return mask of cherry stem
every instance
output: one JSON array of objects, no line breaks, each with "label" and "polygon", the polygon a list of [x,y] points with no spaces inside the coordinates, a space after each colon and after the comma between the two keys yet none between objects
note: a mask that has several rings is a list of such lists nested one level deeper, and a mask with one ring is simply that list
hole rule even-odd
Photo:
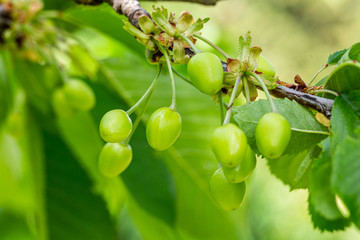
[{"label": "cherry stem", "polygon": [[229,103],[226,114],[223,124],[224,125],[228,124],[230,121],[231,114],[233,105],[235,100],[237,91],[240,84],[240,82],[242,77],[242,73],[241,72],[237,79],[233,89]]},{"label": "cherry stem", "polygon": [[192,82],[187,78],[181,74],[181,73],[177,71],[172,67],[172,71],[183,80],[189,84],[193,86],[194,86]]},{"label": "cherry stem", "polygon": [[226,59],[231,58],[228,54],[215,44],[208,39],[200,35],[196,34],[193,35],[193,36],[203,41],[211,46],[215,49],[226,58]]},{"label": "cherry stem", "polygon": [[330,65],[327,64],[323,66],[313,75],[313,76],[310,81],[309,80],[308,86],[311,86],[315,80],[318,75]]},{"label": "cherry stem", "polygon": [[278,113],[279,113],[275,105],[267,88],[262,79],[256,74],[252,72],[248,71],[247,70],[246,75],[248,75],[253,76],[260,84],[263,89],[264,92],[271,106],[273,112]]},{"label": "cherry stem", "polygon": [[160,63],[159,68],[160,66],[160,70],[158,70],[158,72],[155,78],[149,87],[141,98],[127,111],[127,114],[130,115],[145,101],[151,96],[156,86],[158,78],[161,72],[161,68],[162,66]]},{"label": "cherry stem", "polygon": [[246,78],[241,79],[243,80],[244,85],[245,95],[247,103],[251,102],[250,101],[250,93],[248,83],[246,79]]},{"label": "cherry stem", "polygon": [[338,95],[339,97],[339,93],[336,92],[331,90],[325,89],[320,89],[318,90],[313,90],[308,92],[311,93],[326,93],[331,94],[337,97]]},{"label": "cherry stem", "polygon": [[139,113],[136,119],[131,132],[128,137],[124,142],[126,144],[128,144],[136,129],[141,121],[147,107],[148,107],[149,103],[158,81],[160,75],[162,70],[162,64],[159,64],[158,70],[156,75],[152,83],[146,92],[143,96],[137,103],[139,103],[141,99],[145,100],[144,106],[143,107]]},{"label": "cherry stem", "polygon": [[176,93],[175,80],[173,74],[172,68],[169,56],[167,52],[163,47],[164,46],[160,45],[155,39],[155,42],[159,49],[163,54],[166,60],[167,66],[169,72],[170,80],[171,78],[172,96],[172,101],[170,107],[172,110],[176,111]]},{"label": "cherry stem", "polygon": [[222,96],[222,94],[221,89],[218,93],[218,99],[220,108],[221,124],[224,122],[224,104]]},{"label": "cherry stem", "polygon": [[178,34],[180,35],[176,35],[178,36],[187,42],[192,49],[193,49],[195,53],[200,53],[200,52],[193,43],[194,42],[190,41],[190,39],[185,36],[181,34]]}]

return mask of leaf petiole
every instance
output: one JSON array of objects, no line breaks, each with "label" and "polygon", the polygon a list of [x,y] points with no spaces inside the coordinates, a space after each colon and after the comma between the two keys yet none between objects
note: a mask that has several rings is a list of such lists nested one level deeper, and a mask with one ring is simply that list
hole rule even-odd
[{"label": "leaf petiole", "polygon": [[313,76],[310,81],[309,80],[308,86],[311,86],[315,80],[318,75],[330,65],[327,64],[323,66],[313,75]]},{"label": "leaf petiole", "polygon": [[318,90],[313,90],[308,92],[311,93],[326,93],[331,94],[337,97],[338,95],[339,97],[339,93],[336,92],[331,90],[325,89],[320,89]]}]

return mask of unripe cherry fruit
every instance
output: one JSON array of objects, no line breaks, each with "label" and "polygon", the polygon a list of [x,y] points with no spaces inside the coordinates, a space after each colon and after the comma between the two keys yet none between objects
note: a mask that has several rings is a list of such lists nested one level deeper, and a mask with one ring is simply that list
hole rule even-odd
[{"label": "unripe cherry fruit", "polygon": [[114,177],[120,174],[128,167],[132,160],[132,150],[130,145],[119,143],[108,143],[104,145],[104,146],[100,154],[98,163],[99,171],[104,175],[108,177]]},{"label": "unripe cherry fruit", "polygon": [[167,149],[172,146],[177,139],[180,134],[182,126],[182,120],[180,114],[170,108],[166,107],[162,107],[155,111],[151,116],[147,123],[146,131],[146,135],[148,143],[152,148],[158,151],[162,151]]},{"label": "unripe cherry fruit", "polygon": [[214,153],[218,161],[224,166],[230,168],[234,167],[240,163],[241,159],[243,159],[245,155],[245,151],[247,146],[247,140],[246,136],[241,129],[232,123],[227,124],[217,128],[214,132],[211,139],[211,146]]},{"label": "unripe cherry fruit", "polygon": [[232,183],[228,181],[224,175],[222,168],[219,168],[210,178],[209,186],[210,194],[214,199],[223,209],[228,211],[236,209],[240,207],[243,202],[246,190],[246,186],[245,182],[237,183]]},{"label": "unripe cherry fruit", "polygon": [[237,166],[233,168],[229,168],[223,167],[223,171],[225,176],[229,182],[235,183],[239,183],[245,181],[251,174],[254,170],[256,166],[256,158],[255,154],[249,145],[248,145],[246,149],[246,152],[244,157]]},{"label": "unripe cherry fruit", "polygon": [[74,114],[76,111],[69,102],[68,102],[64,92],[63,88],[58,88],[53,92],[51,102],[52,100],[52,106],[57,116],[61,118],[69,118],[74,115]]},{"label": "unripe cherry fruit", "polygon": [[107,142],[111,143],[120,142],[124,140],[128,137],[132,130],[132,123],[130,118],[126,112],[122,110],[118,109],[113,109],[115,110],[111,110],[105,114],[101,120],[99,129],[100,133],[100,136]]},{"label": "unripe cherry fruit", "polygon": [[275,69],[271,62],[266,58],[264,56],[260,55],[257,68],[256,71],[269,76],[274,77],[276,73]]},{"label": "unripe cherry fruit", "polygon": [[258,122],[255,133],[256,143],[259,150],[266,158],[271,159],[275,159],[280,157],[285,150],[290,140],[291,134],[291,128],[289,122],[280,113],[271,112],[263,115]]},{"label": "unripe cherry fruit", "polygon": [[208,52],[201,52],[192,57],[188,63],[187,69],[190,79],[196,88],[198,88],[202,92],[209,95],[212,95],[216,93],[221,89],[223,82],[223,67],[221,62],[219,58],[215,54]]},{"label": "unripe cherry fruit", "polygon": [[96,101],[94,93],[92,89],[84,82],[80,80],[74,79],[72,79],[65,83],[63,87],[65,96],[68,102],[75,108],[81,110],[87,111],[93,108],[95,104]]}]

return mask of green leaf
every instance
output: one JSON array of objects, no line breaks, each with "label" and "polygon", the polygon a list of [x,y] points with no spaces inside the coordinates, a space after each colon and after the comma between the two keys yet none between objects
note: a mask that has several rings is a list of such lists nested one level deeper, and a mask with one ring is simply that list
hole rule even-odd
[{"label": "green leaf", "polygon": [[342,94],[335,99],[334,104],[332,111],[331,126],[331,139],[332,153],[336,147],[348,136],[356,137],[355,130],[360,124],[360,120],[353,110],[357,105],[353,103],[346,100],[350,98],[345,96],[357,96],[357,91],[352,95],[353,93],[343,96]]},{"label": "green leaf", "polygon": [[343,217],[337,206],[336,201],[335,194],[332,192],[330,180],[332,172],[332,165],[330,151],[330,142],[328,138],[322,142],[323,151],[318,159],[314,160],[313,167],[309,189],[309,201],[313,207],[316,212],[321,215],[329,221],[338,221],[342,219],[346,223],[347,219]]},{"label": "green leaf", "polygon": [[329,231],[331,232],[339,230],[343,230],[350,225],[349,221],[345,219],[341,219],[331,220],[327,219],[314,209],[314,207],[311,202],[311,200],[309,197],[308,204],[309,212],[311,216],[312,221],[315,228],[319,228],[322,231]]},{"label": "green leaf", "polygon": [[134,51],[133,52],[143,56],[143,47],[123,29],[117,24],[110,24],[113,23],[121,23],[124,17],[117,14],[108,4],[104,4],[101,6],[92,7],[86,6],[79,6],[69,9],[64,13],[63,20],[67,22],[71,23],[72,26],[90,27],[95,29],[106,35],[107,35],[119,41],[120,41]]},{"label": "green leaf", "polygon": [[59,1],[47,0],[43,0],[44,8],[46,10],[51,10],[49,9],[58,10],[63,10],[68,8],[71,7],[75,6],[77,4],[73,1]]},{"label": "green leaf", "polygon": [[0,213],[0,226],[1,230],[0,234],[0,238],[4,240],[34,240],[38,239],[34,233],[29,230],[28,223],[27,223],[25,218],[16,213],[10,213],[12,212],[5,210],[7,209],[3,209]]},{"label": "green leaf", "polygon": [[101,198],[93,193],[93,187],[91,182],[63,141],[57,136],[51,133],[44,131],[44,141],[46,172],[46,185],[45,190],[48,233],[49,239],[75,239],[79,240],[86,239],[115,239],[116,234],[105,204]]},{"label": "green leaf", "polygon": [[352,91],[347,94],[343,94],[342,96],[344,99],[348,104],[356,115],[360,118],[360,90],[354,90],[356,91]]},{"label": "green leaf", "polygon": [[348,49],[345,49],[338,51],[331,54],[328,58],[327,64],[330,65],[335,64],[339,63],[338,62]]},{"label": "green leaf", "polygon": [[[280,113],[289,121],[291,128],[291,138],[287,148],[284,153],[284,155],[292,155],[294,156],[306,150],[313,148],[313,146],[325,138],[328,134],[327,129],[317,121],[316,121],[312,112],[293,101],[286,99],[275,99],[274,101]],[[234,108],[234,119],[247,136],[250,145],[257,154],[260,154],[257,148],[255,138],[255,131],[258,120],[265,114],[272,111],[268,101],[264,100],[260,100],[258,101],[249,103],[239,107]]]},{"label": "green leaf", "polygon": [[349,210],[350,212],[350,218],[355,224],[359,229],[360,225],[360,185],[358,184],[360,180],[360,140],[355,139],[348,137],[340,144],[339,144],[333,156],[333,173],[331,179],[331,184],[335,192],[343,201]]},{"label": "green leaf", "polygon": [[[323,88],[331,90],[341,93],[345,93],[352,90],[356,90],[360,89],[360,64],[358,63],[351,62],[347,62],[340,65],[333,70],[327,79],[325,84]],[[330,94],[326,94],[325,97],[329,97],[334,98],[334,96],[331,97]]]},{"label": "green leaf", "polygon": [[310,180],[310,176],[312,163],[315,158],[319,155],[320,151],[319,147],[315,146],[312,150],[306,150],[296,155],[286,155],[281,157],[277,159],[268,160],[268,164],[271,172],[285,184],[290,185],[290,190],[308,188]]},{"label": "green leaf", "polygon": [[352,46],[349,51],[348,56],[351,60],[356,60],[354,61],[360,62],[360,42],[358,43],[357,43]]},{"label": "green leaf", "polygon": [[341,57],[337,64],[340,65],[347,62],[359,62],[360,58],[360,42],[353,45],[347,50],[344,53]]}]

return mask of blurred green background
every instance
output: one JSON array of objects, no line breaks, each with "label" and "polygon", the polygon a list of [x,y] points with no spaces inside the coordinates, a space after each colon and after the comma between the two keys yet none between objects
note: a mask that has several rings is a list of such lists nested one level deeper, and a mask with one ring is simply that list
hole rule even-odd
[{"label": "blurred green background", "polygon": [[[62,58],[62,63],[70,76],[80,77],[89,83],[95,91],[98,104],[90,113],[80,112],[70,119],[55,119],[50,110],[40,111],[42,104],[46,110],[51,91],[43,89],[51,89],[60,76],[51,64],[40,66],[15,59],[10,64],[7,60],[14,53],[2,53],[0,73],[2,82],[11,85],[14,90],[6,120],[0,122],[0,240],[54,239],[165,239],[255,239],[277,240],[282,239],[360,239],[360,234],[353,226],[343,232],[323,233],[313,228],[307,208],[307,190],[289,192],[289,188],[271,175],[264,159],[259,159],[255,172],[248,181],[246,198],[242,208],[232,212],[224,212],[209,197],[207,181],[216,168],[217,163],[210,149],[209,142],[212,131],[220,124],[219,115],[211,99],[177,78],[178,110],[183,119],[183,130],[175,146],[164,152],[154,152],[148,146],[145,138],[144,123],[140,126],[131,142],[134,152],[134,158],[130,167],[119,178],[107,179],[97,171],[97,157],[103,144],[97,132],[98,123],[104,113],[113,108],[127,109],[138,100],[147,88],[155,75],[156,67],[148,64],[143,57],[143,47],[122,29],[122,19],[107,6],[93,7],[78,6],[68,1],[44,1],[46,9],[65,10],[65,15],[79,24],[76,28],[60,22],[55,23],[67,30],[88,49],[91,56],[98,60],[99,64],[93,63],[84,55],[79,58],[94,67],[78,70],[68,58]],[[325,63],[332,52],[346,48],[359,41],[360,22],[358,18],[360,7],[357,0],[292,0],[228,0],[219,2],[216,6],[205,6],[189,3],[160,3],[177,14],[187,9],[195,17],[211,17],[202,34],[217,44],[232,56],[236,57],[238,37],[250,30],[254,45],[262,47],[263,53],[274,65],[281,80],[291,82],[297,73],[306,81]],[[164,71],[145,117],[158,108],[170,105],[171,99],[170,81]],[[8,125],[13,122],[17,122],[18,133],[10,132]],[[142,6],[150,12],[154,3],[143,1]],[[197,46],[202,50],[212,50],[198,41]],[[186,75],[184,65],[179,68]],[[1,103],[1,108],[5,108],[7,103]]]}]

